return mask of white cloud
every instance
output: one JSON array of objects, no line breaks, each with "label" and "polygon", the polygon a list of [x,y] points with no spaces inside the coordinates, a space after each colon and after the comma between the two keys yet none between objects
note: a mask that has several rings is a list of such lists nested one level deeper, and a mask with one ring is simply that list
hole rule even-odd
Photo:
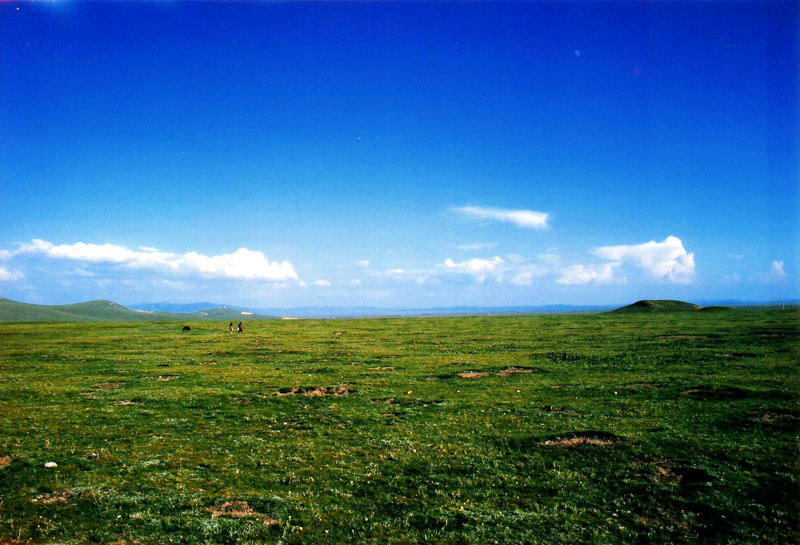
[{"label": "white cloud", "polygon": [[360,267],[366,268],[370,266],[370,262],[367,260],[362,260],[357,263],[357,265]]},{"label": "white cloud", "polygon": [[460,263],[456,263],[451,259],[448,258],[443,265],[439,265],[438,267],[448,273],[453,273],[467,275],[472,277],[480,283],[483,283],[488,276],[493,276],[497,281],[502,281],[502,269],[504,261],[498,255],[490,259],[482,259],[474,258]]},{"label": "white cloud", "polygon": [[363,283],[361,280],[357,279],[352,279],[350,282],[350,284],[354,286],[358,286],[362,284]]},{"label": "white cloud", "polygon": [[511,272],[514,276],[511,280],[511,283],[518,286],[530,286],[534,280],[552,274],[556,269],[558,263],[559,257],[550,255],[543,255],[536,258],[536,263],[525,262],[517,264]]},{"label": "white cloud", "polygon": [[323,279],[319,279],[315,281],[314,280],[314,285],[321,287],[328,287],[332,285],[331,282]]},{"label": "white cloud", "polygon": [[433,274],[430,270],[395,268],[387,269],[381,273],[376,273],[372,276],[376,278],[389,278],[397,282],[415,282],[418,284],[423,284],[430,280]]},{"label": "white cloud", "polygon": [[615,283],[625,283],[625,279],[616,280],[613,275],[614,269],[620,263],[604,263],[593,265],[574,265],[563,270],[560,278],[556,281],[558,284],[571,285],[583,285],[591,283],[608,284]]},{"label": "white cloud", "polygon": [[662,242],[651,241],[643,244],[600,247],[593,250],[589,253],[614,264],[629,263],[643,270],[653,276],[678,283],[690,283],[694,280],[695,272],[694,254],[686,252],[680,239],[670,236]]},{"label": "white cloud", "polygon": [[110,244],[97,245],[81,243],[57,245],[36,238],[29,244],[23,244],[12,254],[40,254],[49,258],[73,260],[90,263],[106,263],[117,264],[137,269],[146,269],[177,274],[197,274],[205,277],[262,280],[274,282],[292,279],[297,281],[298,277],[290,262],[271,262],[260,252],[241,248],[230,254],[208,256],[194,252],[189,252],[182,255],[164,252],[151,248],[142,248],[138,251]]},{"label": "white cloud", "polygon": [[750,278],[764,285],[775,284],[780,284],[789,278],[789,274],[785,272],[784,261],[773,261],[770,268],[769,272],[757,272],[752,274]]},{"label": "white cloud", "polygon": [[453,208],[454,211],[475,219],[499,221],[500,222],[511,223],[519,227],[539,230],[547,228],[547,222],[549,217],[548,213],[526,210],[514,210],[484,207],[471,206]]},{"label": "white cloud", "polygon": [[281,263],[268,261],[262,252],[240,248],[235,253],[209,257],[193,252],[188,253],[169,263],[170,267],[199,272],[204,275],[215,277],[279,281],[298,278],[291,264],[285,261]]},{"label": "white cloud", "polygon": [[0,267],[0,281],[9,282],[21,280],[24,278],[24,274],[22,272],[15,270],[9,270],[3,267]]}]

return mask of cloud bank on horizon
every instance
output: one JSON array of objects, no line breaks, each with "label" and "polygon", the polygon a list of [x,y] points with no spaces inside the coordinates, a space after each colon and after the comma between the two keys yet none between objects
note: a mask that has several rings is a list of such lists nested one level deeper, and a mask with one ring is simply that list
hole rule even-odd
[{"label": "cloud bank on horizon", "polygon": [[[421,268],[375,268],[371,260],[365,259],[341,268],[357,275],[336,280],[319,279],[307,282],[299,277],[294,265],[287,261],[271,261],[260,251],[241,248],[226,254],[209,256],[193,251],[177,254],[141,245],[137,250],[109,243],[100,244],[79,242],[68,244],[58,244],[40,239],[18,244],[16,248],[0,250],[0,282],[6,285],[25,284],[27,276],[19,262],[24,262],[28,268],[57,271],[56,262],[66,266],[60,274],[71,278],[64,286],[73,286],[76,279],[103,288],[113,285],[115,272],[128,274],[123,284],[130,290],[149,290],[147,280],[137,280],[137,273],[147,277],[155,275],[162,279],[159,285],[192,292],[192,281],[225,280],[237,281],[239,291],[260,286],[283,291],[293,286],[304,291],[312,287],[320,289],[337,288],[343,293],[354,290],[375,289],[390,290],[402,285],[430,286],[457,285],[485,286],[489,284],[519,291],[532,287],[545,291],[556,286],[578,287],[607,286],[646,288],[650,286],[691,286],[697,279],[694,253],[687,251],[679,237],[669,236],[661,242],[653,241],[630,245],[598,246],[585,251],[583,259],[574,260],[553,252],[527,257],[515,254],[474,257],[457,261],[451,257]],[[769,272],[753,274],[752,280],[765,284],[789,280],[782,261],[773,261]],[[494,209],[493,215],[481,218],[504,222],[508,216],[502,210]],[[461,248],[485,249],[485,245],[466,245]],[[27,290],[36,290],[36,285],[28,285]],[[304,268],[313,268],[313,264],[304,264]],[[68,263],[75,263],[70,271]]]},{"label": "cloud bank on horizon", "polygon": [[[170,275],[195,275],[211,278],[222,278],[256,280],[275,282],[298,279],[297,274],[291,264],[285,261],[280,263],[268,261],[262,252],[241,248],[229,254],[206,256],[193,251],[181,255],[165,252],[161,252],[154,248],[140,247],[138,251],[107,243],[101,245],[82,242],[58,245],[39,239],[35,239],[29,243],[22,244],[14,251],[5,250],[0,256],[9,259],[16,256],[36,255],[51,259],[77,261],[85,266],[94,263],[104,263],[118,265],[132,269],[146,269]],[[20,271],[16,271],[19,280],[24,276]]]},{"label": "cloud bank on horizon", "polygon": [[[670,236],[662,242],[651,241],[643,244],[599,247],[588,251],[589,255],[600,258],[599,262],[564,265],[561,256],[546,253],[529,260],[517,255],[482,258],[476,257],[457,262],[450,257],[426,269],[391,268],[381,272],[371,270],[371,262],[364,259],[355,264],[357,268],[366,271],[373,281],[389,279],[420,283],[470,280],[480,285],[490,280],[501,284],[506,280],[517,286],[530,286],[536,278],[553,277],[556,283],[568,285],[627,283],[627,277],[614,275],[627,265],[646,274],[650,279],[683,284],[692,282],[695,275],[694,254],[687,252],[678,237]],[[58,245],[41,239],[35,239],[28,243],[19,244],[17,248],[0,250],[0,261],[11,262],[18,258],[35,257],[58,261],[79,263],[79,276],[93,277],[92,264],[110,265],[131,271],[144,270],[167,276],[230,279],[267,283],[282,283],[293,280],[298,287],[308,287],[309,283],[300,279],[293,265],[287,261],[269,261],[262,252],[241,248],[229,254],[207,256],[194,251],[177,254],[142,246],[136,251],[114,244],[75,243]],[[26,278],[21,270],[0,267],[0,282],[19,282]],[[319,287],[330,287],[334,283],[325,279],[317,279],[310,284]],[[352,277],[347,284],[360,287],[366,280]],[[784,276],[783,263],[774,262],[773,270]],[[493,220],[506,221],[503,211],[495,210]],[[516,211],[515,217],[525,217],[524,211]]]}]

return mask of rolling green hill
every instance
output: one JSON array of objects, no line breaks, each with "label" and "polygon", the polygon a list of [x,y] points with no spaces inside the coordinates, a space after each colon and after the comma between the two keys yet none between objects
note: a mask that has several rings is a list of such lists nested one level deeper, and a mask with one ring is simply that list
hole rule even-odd
[{"label": "rolling green hill", "polygon": [[188,314],[178,313],[137,311],[107,300],[99,300],[67,305],[39,305],[23,303],[0,298],[0,322],[124,322],[169,321],[220,320],[234,321],[274,319],[274,317],[256,314],[251,314],[228,308],[210,309]]},{"label": "rolling green hill", "polygon": [[699,310],[703,307],[690,303],[674,300],[642,300],[632,304],[609,312],[614,313],[664,313],[687,312],[694,312]]}]

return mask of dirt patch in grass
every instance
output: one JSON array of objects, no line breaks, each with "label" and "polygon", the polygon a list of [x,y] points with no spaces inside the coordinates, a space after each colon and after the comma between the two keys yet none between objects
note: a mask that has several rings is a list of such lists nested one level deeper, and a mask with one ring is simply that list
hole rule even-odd
[{"label": "dirt patch in grass", "polygon": [[791,409],[769,408],[765,408],[750,411],[742,415],[732,415],[720,422],[721,427],[728,429],[740,429],[765,428],[771,431],[792,432],[800,431],[800,412]]},{"label": "dirt patch in grass", "polygon": [[634,389],[632,390],[641,389],[657,389],[667,387],[669,383],[661,382],[646,383],[644,382],[638,382],[636,383],[632,383],[620,386],[620,389]]},{"label": "dirt patch in grass", "polygon": [[731,359],[735,359],[750,358],[754,356],[751,354],[739,353],[716,353],[715,356],[720,358]]},{"label": "dirt patch in grass", "polygon": [[12,460],[13,459],[9,456],[2,456],[4,457],[0,457],[0,469],[7,467],[11,464]]},{"label": "dirt patch in grass", "polygon": [[656,468],[656,472],[652,479],[655,482],[661,484],[667,484],[671,483],[684,485],[701,484],[711,482],[715,479],[704,470],[693,466],[678,464],[672,462],[668,460],[653,462],[650,465]]},{"label": "dirt patch in grass", "polygon": [[797,415],[786,411],[780,412],[774,411],[759,415],[754,419],[758,423],[770,427],[782,430],[791,430],[800,429],[800,419]]},{"label": "dirt patch in grass", "polygon": [[569,416],[578,416],[580,413],[574,409],[566,408],[555,407],[547,405],[540,407],[541,411],[548,413],[558,413],[563,414]]},{"label": "dirt patch in grass", "polygon": [[533,369],[528,368],[512,367],[497,372],[497,376],[505,377],[509,376],[513,374],[529,374],[533,372]]},{"label": "dirt patch in grass", "polygon": [[692,398],[701,401],[726,400],[741,399],[748,397],[748,391],[739,388],[723,386],[706,386],[702,385],[687,389],[682,393]]},{"label": "dirt patch in grass", "polygon": [[540,442],[544,446],[576,447],[582,445],[605,446],[611,445],[617,443],[617,438],[613,433],[601,431],[584,431],[580,432],[571,432]]},{"label": "dirt patch in grass", "polygon": [[[451,376],[455,376],[466,379],[470,379],[481,378],[491,376],[508,377],[514,374],[530,374],[537,370],[530,368],[526,368],[513,366],[497,371],[479,371],[471,370],[458,372]],[[439,377],[442,378],[450,378],[449,376]]]},{"label": "dirt patch in grass", "polygon": [[455,374],[461,378],[468,379],[472,379],[485,377],[490,375],[488,372],[469,371],[464,371]]},{"label": "dirt patch in grass", "polygon": [[600,439],[588,437],[575,437],[571,438],[558,440],[548,440],[543,443],[544,446],[551,446],[574,447],[580,445],[586,444],[600,446],[604,446],[613,444],[613,442],[609,440]]},{"label": "dirt patch in grass", "polygon": [[121,401],[117,401],[113,404],[122,406],[139,405],[143,405],[141,404],[143,403],[134,401],[126,400],[119,400]]},{"label": "dirt patch in grass", "polygon": [[278,525],[280,522],[252,509],[247,502],[241,501],[228,501],[219,506],[207,508],[207,511],[211,513],[212,518],[224,517],[233,518],[240,518],[253,517],[262,519],[266,525]]},{"label": "dirt patch in grass", "polygon": [[42,494],[35,497],[31,501],[35,503],[51,504],[58,503],[68,503],[69,498],[73,495],[68,491],[61,491],[48,494]]},{"label": "dirt patch in grass", "polygon": [[355,389],[346,385],[341,385],[337,387],[299,387],[290,389],[283,388],[274,394],[280,396],[295,395],[302,395],[311,397],[324,396],[344,396],[356,393]]},{"label": "dirt patch in grass", "polygon": [[92,385],[91,388],[102,389],[116,389],[123,388],[126,383],[124,382],[103,382],[105,383],[100,383]]},{"label": "dirt patch in grass", "polygon": [[143,380],[152,380],[162,382],[167,382],[180,379],[182,375],[160,375],[158,376],[150,376],[142,377]]},{"label": "dirt patch in grass", "polygon": [[392,366],[385,366],[381,367],[372,367],[368,368],[369,370],[380,371],[394,371],[395,368]]}]

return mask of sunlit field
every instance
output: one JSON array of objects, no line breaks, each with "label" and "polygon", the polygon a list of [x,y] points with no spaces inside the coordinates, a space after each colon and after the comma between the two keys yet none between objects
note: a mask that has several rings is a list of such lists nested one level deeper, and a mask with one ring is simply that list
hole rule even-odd
[{"label": "sunlit field", "polygon": [[244,334],[229,333],[226,322],[112,324],[0,324],[0,543],[103,543],[126,544],[205,543],[800,543],[798,471],[800,316],[797,311],[734,311],[659,314],[415,318],[324,321],[269,321],[246,323]]}]

